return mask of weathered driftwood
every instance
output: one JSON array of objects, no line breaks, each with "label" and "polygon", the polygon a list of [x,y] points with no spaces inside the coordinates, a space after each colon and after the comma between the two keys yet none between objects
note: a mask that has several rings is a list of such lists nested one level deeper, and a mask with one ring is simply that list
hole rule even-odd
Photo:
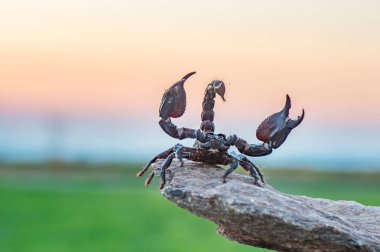
[{"label": "weathered driftwood", "polygon": [[[175,161],[167,171],[167,185],[162,192],[167,199],[197,215],[211,220],[219,226],[218,233],[232,240],[249,245],[273,249],[280,251],[380,251],[380,207],[364,206],[358,203],[350,201],[336,201],[284,194],[267,185],[260,187],[255,186],[251,177],[236,174],[231,174],[228,178],[227,183],[223,183],[221,178],[224,172],[222,168],[186,161],[184,167],[179,167]],[[155,168],[159,167],[160,160]]]}]

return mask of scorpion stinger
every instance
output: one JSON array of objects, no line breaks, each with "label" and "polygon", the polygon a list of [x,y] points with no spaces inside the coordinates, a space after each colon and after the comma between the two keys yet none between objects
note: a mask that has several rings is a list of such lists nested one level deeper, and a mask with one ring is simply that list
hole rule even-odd
[{"label": "scorpion stinger", "polygon": [[[245,140],[235,135],[231,135],[227,137],[223,134],[215,134],[214,115],[215,98],[217,93],[224,101],[225,89],[224,81],[215,80],[208,84],[206,88],[202,105],[203,110],[201,116],[202,122],[199,129],[179,128],[171,122],[171,118],[177,118],[184,114],[186,107],[186,93],[184,87],[185,81],[196,72],[191,72],[170,87],[163,95],[159,112],[161,119],[159,123],[164,132],[173,137],[179,139],[191,138],[196,139],[193,148],[183,146],[178,144],[156,156],[136,175],[139,177],[143,176],[150,166],[153,163],[158,159],[165,159],[160,169],[160,175],[162,182],[159,189],[164,188],[166,181],[166,170],[171,164],[173,159],[176,158],[180,160],[180,164],[183,165],[183,158],[197,162],[201,162],[209,164],[230,165],[229,168],[222,177],[222,182],[226,182],[227,176],[235,170],[239,165],[250,173],[248,174],[253,177],[255,185],[260,186],[259,180],[264,184],[264,179],[262,174],[258,167],[251,161],[245,155],[255,157],[269,155],[284,142],[291,131],[301,123],[304,117],[304,112],[295,120],[288,118],[291,105],[291,101],[288,95],[283,110],[270,116],[261,123],[257,130],[257,138],[264,142],[260,144],[250,144]],[[235,146],[241,154],[228,153],[230,146]],[[154,170],[147,179],[146,184],[148,186],[155,175]]]}]

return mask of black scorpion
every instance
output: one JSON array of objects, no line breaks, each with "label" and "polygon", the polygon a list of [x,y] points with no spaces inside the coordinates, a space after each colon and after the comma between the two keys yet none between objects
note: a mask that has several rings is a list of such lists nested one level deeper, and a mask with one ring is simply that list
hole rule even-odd
[{"label": "black scorpion", "polygon": [[[239,165],[247,171],[255,180],[255,184],[260,186],[259,181],[265,183],[263,176],[258,167],[247,158],[246,155],[252,157],[263,156],[271,154],[273,150],[281,146],[291,131],[301,123],[304,118],[305,113],[302,109],[302,114],[295,120],[289,119],[289,112],[291,105],[290,97],[286,95],[286,102],[284,107],[281,111],[270,116],[261,123],[256,132],[256,137],[264,143],[260,144],[250,144],[245,140],[235,135],[214,134],[215,125],[213,124],[215,114],[213,110],[215,103],[215,98],[217,93],[225,102],[225,85],[223,81],[215,80],[207,85],[202,105],[203,109],[201,116],[202,122],[198,130],[187,128],[180,128],[171,122],[171,118],[178,118],[184,114],[186,107],[186,93],[184,87],[185,81],[196,72],[191,72],[170,87],[163,95],[159,112],[161,119],[158,123],[164,131],[170,136],[180,140],[188,138],[196,139],[193,148],[183,146],[178,144],[154,157],[137,175],[137,177],[143,176],[150,166],[158,159],[165,159],[160,170],[160,176],[162,180],[160,188],[161,190],[166,183],[165,172],[172,162],[173,158],[178,158],[182,167],[184,158],[190,160],[209,164],[230,165],[222,177],[224,183],[228,175],[236,169]],[[235,146],[241,154],[228,153],[230,146]],[[146,187],[150,184],[155,174],[153,170],[146,182]]]}]

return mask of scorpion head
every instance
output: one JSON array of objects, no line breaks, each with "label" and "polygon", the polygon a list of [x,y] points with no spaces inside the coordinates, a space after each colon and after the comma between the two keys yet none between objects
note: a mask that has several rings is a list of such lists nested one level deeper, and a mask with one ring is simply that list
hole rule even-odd
[{"label": "scorpion head", "polygon": [[225,85],[223,81],[217,80],[215,80],[211,82],[211,84],[216,94],[217,93],[223,100],[224,101],[226,101],[224,97],[225,93]]}]

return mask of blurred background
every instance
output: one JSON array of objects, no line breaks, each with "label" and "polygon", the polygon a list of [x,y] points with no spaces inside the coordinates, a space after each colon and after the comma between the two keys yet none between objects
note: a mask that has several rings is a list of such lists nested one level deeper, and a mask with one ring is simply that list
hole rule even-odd
[{"label": "blurred background", "polygon": [[[188,72],[198,71],[187,83],[187,110],[184,116],[174,121],[178,126],[199,128],[203,91],[207,83],[215,79],[222,79],[227,85],[226,102],[216,101],[216,131],[236,135],[256,144],[255,129],[265,117],[281,109],[285,101],[285,94],[290,94],[293,104],[290,116],[295,117],[305,108],[306,119],[289,137],[286,142],[270,156],[252,159],[263,170],[269,184],[283,192],[335,199],[354,200],[367,205],[380,205],[380,193],[380,70],[380,2],[376,1],[226,1],[104,1],[16,0],[1,3],[0,14],[0,227],[0,251],[210,251],[246,251],[254,249],[223,239],[216,234],[215,225],[177,208],[160,195],[156,183],[146,190],[143,180],[137,180],[134,175],[150,158],[178,142],[165,134],[158,125],[158,110],[163,91]],[[191,146],[191,140],[182,142]]]}]

